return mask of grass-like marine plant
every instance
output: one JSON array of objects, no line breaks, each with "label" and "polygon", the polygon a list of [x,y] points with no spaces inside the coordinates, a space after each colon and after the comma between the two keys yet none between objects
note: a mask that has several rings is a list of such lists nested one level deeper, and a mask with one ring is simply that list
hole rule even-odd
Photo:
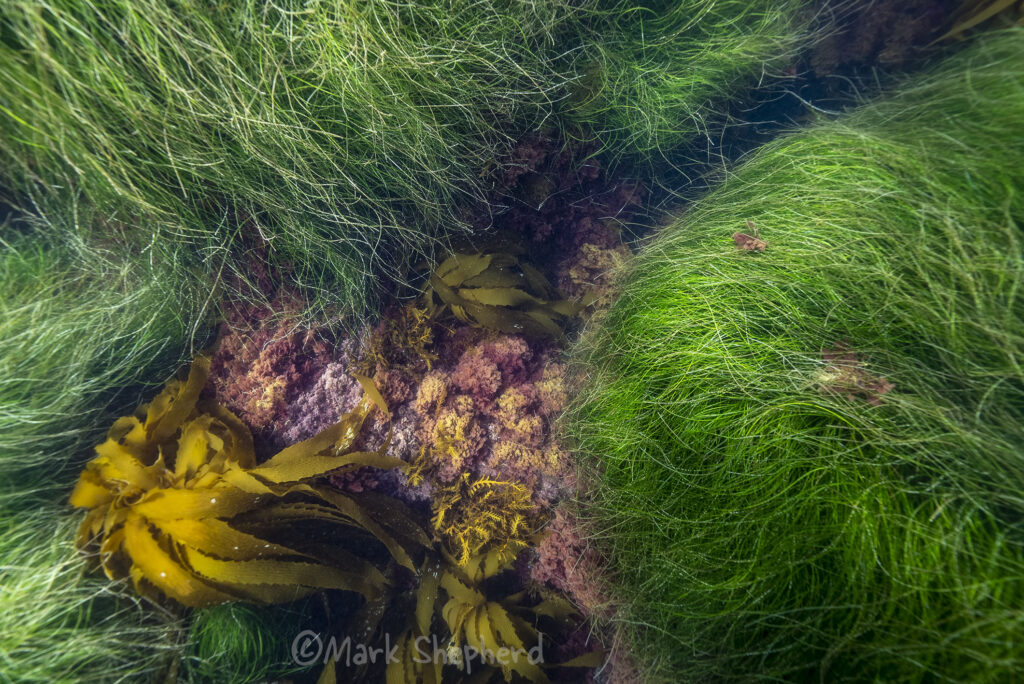
[{"label": "grass-like marine plant", "polygon": [[227,270],[251,275],[247,262],[261,247],[266,258],[287,270],[313,302],[362,311],[384,274],[400,280],[404,266],[429,254],[442,226],[456,233],[469,229],[456,210],[485,195],[479,171],[509,148],[518,135],[544,124],[557,100],[566,96],[571,77],[553,63],[565,48],[556,41],[580,10],[573,3],[454,0],[409,3],[287,0],[276,3],[54,0],[41,5],[33,0],[13,0],[0,6],[0,184],[13,191],[38,193],[49,187],[79,187],[88,201],[106,212],[148,217],[140,239],[157,251],[183,243],[203,246],[205,256],[232,251]]},{"label": "grass-like marine plant", "polygon": [[243,684],[281,680],[304,669],[292,660],[290,648],[296,634],[306,629],[316,628],[327,619],[320,614],[325,612],[321,607],[330,605],[318,596],[311,596],[298,602],[268,606],[236,602],[195,610],[190,617],[186,650],[182,657],[179,678],[194,684]]},{"label": "grass-like marine plant", "polygon": [[603,324],[575,351],[588,380],[570,413],[578,443],[601,466],[590,513],[610,546],[618,595],[632,605],[624,619],[651,680],[690,681],[1011,681],[1024,669],[1024,500],[1024,121],[1024,30],[990,34],[899,91],[840,117],[767,144],[644,248]]},{"label": "grass-like marine plant", "polygon": [[[98,548],[100,565],[110,579],[130,578],[141,594],[156,591],[192,608],[240,600],[262,603],[288,602],[320,589],[352,590],[371,598],[379,594],[386,580],[373,563],[371,540],[379,541],[399,563],[413,570],[412,553],[430,542],[399,503],[349,495],[308,481],[329,471],[363,466],[394,467],[402,462],[384,455],[384,448],[371,452],[350,449],[373,406],[386,413],[388,409],[371,382],[363,380],[366,394],[357,409],[314,437],[286,448],[263,464],[256,465],[251,436],[239,419],[215,402],[200,399],[210,361],[201,355],[193,363],[186,381],[173,380],[153,401],[140,407],[136,414],[117,420],[80,477],[70,503],[89,510],[79,529],[78,546]],[[314,544],[289,528],[320,524],[343,530],[338,547]]]},{"label": "grass-like marine plant", "polygon": [[953,39],[963,39],[965,35],[975,29],[992,25],[1005,27],[1011,25],[1015,22],[1019,25],[1024,25],[1024,6],[1017,0],[964,0],[957,9],[955,14],[952,28],[933,42],[940,42]]},{"label": "grass-like marine plant", "polygon": [[[190,355],[190,341],[203,336],[203,305],[210,291],[185,273],[171,253],[166,260],[155,264],[123,248],[114,237],[119,225],[82,205],[71,191],[26,213],[17,212],[0,226],[0,522],[0,681],[32,683],[63,681],[117,682],[157,680],[181,654],[182,620],[170,611],[149,608],[126,586],[84,572],[84,562],[75,551],[75,521],[61,502],[78,475],[90,447],[102,437],[104,425],[137,404],[142,393],[154,391],[148,383],[162,381]],[[94,237],[100,226],[109,232],[101,242]]]},{"label": "grass-like marine plant", "polygon": [[658,164],[667,154],[719,125],[713,122],[725,97],[766,79],[766,74],[782,72],[794,62],[797,51],[813,41],[814,3],[804,0],[685,0],[677,2],[626,2],[622,0],[603,0],[597,2],[586,25],[587,38],[580,42],[580,50],[573,55],[579,76],[567,118],[579,123],[596,138],[609,158],[628,156],[639,162]]},{"label": "grass-like marine plant", "polygon": [[75,533],[79,520],[52,506],[38,505],[30,509],[2,510],[0,517],[0,683],[41,684],[56,682],[95,682],[102,684],[163,681],[182,653],[183,620],[171,611],[155,607],[132,594],[130,588],[113,584],[101,576],[85,572],[85,562],[75,550]]},{"label": "grass-like marine plant", "polygon": [[55,188],[78,188],[89,203],[108,214],[146,218],[137,240],[157,253],[185,245],[196,249],[193,268],[221,263],[242,278],[255,277],[267,261],[286,269],[314,305],[366,311],[382,274],[401,281],[405,269],[468,228],[464,209],[485,197],[491,180],[486,171],[523,135],[551,123],[592,128],[611,153],[665,149],[700,135],[716,98],[756,80],[766,66],[780,66],[803,40],[807,0],[689,0],[679,3],[596,0],[381,2],[282,0],[274,3],[149,0],[10,0],[0,5],[0,185],[22,196],[48,194]]},{"label": "grass-like marine plant", "polygon": [[155,265],[108,239],[97,241],[93,234],[100,224],[114,231],[117,224],[80,205],[70,192],[58,201],[0,223],[0,494],[51,501],[75,480],[81,465],[80,456],[102,435],[102,425],[122,411],[131,409],[152,378],[165,379],[187,358],[191,341],[202,336],[204,298],[200,282],[186,275],[173,258]]}]

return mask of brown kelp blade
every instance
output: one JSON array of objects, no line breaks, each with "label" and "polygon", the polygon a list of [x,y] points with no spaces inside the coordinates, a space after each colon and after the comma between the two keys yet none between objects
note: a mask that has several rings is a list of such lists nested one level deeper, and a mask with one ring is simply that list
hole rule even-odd
[{"label": "brown kelp blade", "polygon": [[[428,290],[425,296],[428,310],[437,312],[446,307],[459,319],[470,324],[509,334],[521,334],[537,338],[564,339],[564,324],[580,312],[581,305],[558,298],[553,287],[541,273],[511,254],[503,253],[456,253],[441,263],[430,276]],[[435,297],[442,303],[437,304]]]},{"label": "brown kelp blade", "polygon": [[933,41],[928,45],[933,45],[954,38],[962,38],[966,32],[980,25],[1001,14],[1005,13],[1011,19],[1016,19],[1018,24],[1024,23],[1024,4],[1017,0],[992,0],[988,3],[984,0],[966,0],[956,13],[957,17],[956,22],[949,31]]},{"label": "brown kelp blade", "polygon": [[[264,464],[256,467],[252,438],[244,424],[222,406],[208,400],[198,401],[210,365],[207,357],[197,357],[185,381],[175,380],[133,416],[116,420],[105,442],[97,447],[97,457],[88,463],[71,496],[71,505],[90,509],[79,530],[78,543],[81,548],[98,542],[101,565],[110,578],[129,576],[140,592],[155,591],[192,607],[237,600],[267,603],[292,600],[322,588],[354,591],[369,597],[379,595],[385,583],[384,575],[366,559],[354,558],[345,550],[318,556],[303,549],[303,540],[281,541],[279,532],[287,525],[318,522],[332,525],[360,539],[377,539],[399,563],[413,569],[412,552],[429,545],[429,539],[403,506],[382,515],[383,503],[373,499],[366,509],[355,499],[313,480],[343,466],[395,467],[403,462],[385,455],[386,444],[374,452],[351,449],[373,405],[391,418],[383,398],[367,379],[359,378],[367,393],[357,409],[314,437],[286,448]],[[348,560],[345,567],[323,562],[324,558]]]}]

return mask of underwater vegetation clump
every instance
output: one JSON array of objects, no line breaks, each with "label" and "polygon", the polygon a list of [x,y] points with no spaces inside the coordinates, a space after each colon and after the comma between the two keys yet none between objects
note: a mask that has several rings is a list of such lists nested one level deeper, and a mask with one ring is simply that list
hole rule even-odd
[{"label": "underwater vegetation clump", "polygon": [[246,280],[263,266],[246,263],[251,257],[284,266],[312,303],[363,313],[381,289],[377,280],[403,280],[405,266],[425,257],[443,236],[438,227],[457,233],[468,230],[456,210],[484,197],[480,171],[521,134],[543,124],[571,81],[553,62],[564,49],[557,41],[581,10],[561,0],[536,3],[448,0],[439,3],[335,2],[296,0],[274,3],[180,3],[163,0],[61,0],[44,5],[16,0],[0,9],[0,121],[1,185],[35,197],[56,186],[80,188],[85,198],[103,211],[146,217],[146,230],[137,238],[157,251],[182,242],[198,247],[194,265],[216,273],[228,250],[227,270]]},{"label": "underwater vegetation clump", "polygon": [[627,275],[621,297],[575,351],[585,383],[571,412],[571,429],[601,474],[585,514],[610,546],[616,593],[631,605],[623,619],[650,678],[671,680],[1008,681],[1019,675],[1022,663],[1024,583],[1024,460],[1024,234],[1024,31],[993,32],[889,96],[765,145],[644,248]]},{"label": "underwater vegetation clump", "polygon": [[317,600],[323,597],[314,595],[294,603],[266,606],[236,602],[195,610],[189,621],[187,647],[181,659],[180,679],[194,683],[231,684],[279,680],[304,669],[291,660],[291,643],[302,630],[317,626]]},{"label": "underwater vegetation clump", "polygon": [[[363,467],[346,472],[332,471],[328,482],[342,494],[396,497],[422,512],[424,525],[434,542],[427,561],[462,575],[487,556],[487,572],[502,578],[486,581],[488,594],[524,612],[559,593],[558,583],[567,568],[548,564],[541,579],[532,578],[533,550],[556,503],[573,490],[573,470],[567,454],[559,445],[552,421],[565,405],[564,365],[557,361],[557,346],[546,335],[536,339],[498,333],[448,316],[432,315],[416,301],[387,310],[378,325],[356,334],[320,338],[312,331],[253,309],[226,322],[211,369],[213,397],[239,408],[242,421],[260,420],[263,440],[280,445],[308,439],[357,406],[363,390],[349,372],[353,368],[371,378],[391,410],[391,420],[369,415],[357,448],[381,451],[406,467],[387,470]],[[422,566],[414,579],[401,574],[384,589],[384,595],[366,602],[366,620],[379,620],[394,644],[398,635],[412,628],[414,598],[408,581],[427,582],[428,572]],[[568,661],[594,648],[598,640],[584,635],[565,647],[558,639],[587,614],[562,618],[544,638],[546,659]],[[248,409],[262,386],[281,396],[281,409],[270,418]],[[339,638],[369,629],[356,620]],[[452,631],[442,620],[434,630],[442,636]],[[360,677],[367,682],[385,674],[382,669]],[[570,548],[561,556],[565,566],[573,566]],[[353,670],[337,671],[339,679],[357,677]],[[458,677],[457,668],[447,670],[447,677]],[[425,668],[413,667],[420,677]],[[491,673],[501,678],[500,667]]]},{"label": "underwater vegetation clump", "polygon": [[784,64],[793,50],[810,42],[804,0],[764,0],[753,3],[694,0],[671,7],[594,0],[380,2],[175,3],[164,0],[58,0],[42,6],[32,0],[11,0],[0,9],[0,183],[20,206],[74,187],[99,211],[141,221],[132,239],[157,253],[188,245],[194,268],[236,283],[254,299],[262,293],[250,286],[271,263],[299,287],[313,314],[331,311],[368,315],[381,293],[407,277],[407,268],[470,229],[464,210],[483,203],[499,170],[494,166],[524,135],[548,126],[599,142],[612,155],[667,149],[704,134],[711,105],[725,93],[756,85],[762,71]]},{"label": "underwater vegetation clump", "polygon": [[425,300],[427,310],[433,316],[440,316],[448,308],[459,321],[498,332],[561,340],[565,339],[564,326],[583,307],[560,297],[544,275],[531,265],[507,252],[490,253],[456,253],[441,262],[430,275]]},{"label": "underwater vegetation clump", "polygon": [[591,39],[582,41],[580,52],[574,56],[579,75],[567,117],[583,126],[584,135],[591,134],[607,158],[616,159],[626,157],[656,166],[671,158],[672,152],[696,137],[706,135],[720,125],[714,122],[724,99],[794,65],[798,52],[815,42],[814,13],[823,4],[801,0],[730,0],[726,1],[688,0],[670,3],[603,0],[597,3],[586,27]]},{"label": "underwater vegetation clump", "polygon": [[[14,212],[0,226],[0,554],[0,680],[24,682],[85,681],[150,681],[163,675],[181,655],[183,623],[178,616],[145,604],[123,583],[114,584],[85,572],[85,563],[74,548],[76,520],[68,516],[63,504],[90,447],[102,436],[103,425],[136,404],[141,395],[169,376],[191,353],[192,343],[203,340],[209,291],[181,266],[173,250],[158,264],[122,246],[116,235],[124,226],[80,203],[73,191],[24,212]],[[102,241],[95,237],[101,228],[106,234]]]},{"label": "underwater vegetation clump", "polygon": [[129,588],[112,584],[104,577],[85,572],[85,562],[75,550],[77,519],[51,507],[36,506],[29,510],[2,510],[0,524],[0,681],[36,684],[85,681],[101,682],[156,681],[165,675],[182,654],[182,619],[132,596]]},{"label": "underwater vegetation clump", "polygon": [[[384,645],[385,635],[397,632],[394,649],[395,657],[376,670],[363,663],[352,681],[381,681],[381,676],[390,684],[426,684],[448,682],[528,681],[537,684],[549,683],[547,672],[561,668],[593,668],[604,662],[605,654],[600,650],[579,654],[563,662],[551,661],[550,638],[572,624],[580,615],[567,600],[547,590],[536,596],[531,591],[517,590],[511,562],[499,548],[475,555],[462,564],[444,552],[426,558],[413,588],[388,596],[389,611],[369,603],[356,618],[350,632],[368,636]],[[319,684],[334,684],[339,666],[330,661],[321,676]],[[447,636],[438,642],[438,634]],[[545,633],[550,644],[545,646]]]},{"label": "underwater vegetation clump", "polygon": [[421,364],[429,371],[432,363],[438,356],[429,350],[434,342],[434,330],[435,316],[428,308],[411,304],[405,304],[392,316],[385,316],[377,327],[371,333],[360,360],[355,366],[365,374],[375,372],[378,368],[385,372],[390,369],[397,368],[408,370],[415,374],[417,366]]},{"label": "underwater vegetation clump", "polygon": [[540,518],[531,500],[531,491],[523,485],[509,481],[499,481],[487,478],[470,479],[470,473],[465,473],[458,481],[434,494],[432,504],[432,525],[447,553],[454,558],[459,566],[467,566],[471,559],[486,555],[494,563],[504,565],[513,562],[521,551],[529,546],[531,539],[541,526]]},{"label": "underwater vegetation clump", "polygon": [[118,411],[132,409],[145,385],[162,381],[190,355],[192,341],[203,336],[204,300],[208,297],[199,280],[188,277],[173,258],[155,265],[117,244],[112,235],[101,241],[94,234],[101,224],[113,232],[117,222],[101,217],[70,195],[37,208],[35,214],[19,215],[0,225],[0,494],[51,500],[53,488],[69,487],[77,475],[80,454],[95,442],[99,426]]},{"label": "underwater vegetation clump", "polygon": [[[97,546],[99,564],[110,579],[130,578],[140,594],[163,594],[186,606],[197,607],[243,600],[258,603],[276,603],[295,600],[320,589],[343,589],[373,597],[380,593],[386,580],[367,550],[375,537],[401,565],[414,569],[409,553],[430,543],[398,501],[362,500],[307,481],[333,470],[369,465],[386,468],[401,464],[381,453],[351,449],[372,406],[388,410],[374,387],[364,379],[367,398],[336,424],[257,465],[250,432],[235,416],[218,404],[198,399],[206,381],[210,359],[197,356],[185,381],[172,381],[153,401],[140,407],[135,415],[118,419],[81,476],[71,496],[71,505],[88,509],[76,540],[80,548]],[[352,551],[311,546],[295,531],[282,541],[281,530],[324,522],[338,528]]]}]

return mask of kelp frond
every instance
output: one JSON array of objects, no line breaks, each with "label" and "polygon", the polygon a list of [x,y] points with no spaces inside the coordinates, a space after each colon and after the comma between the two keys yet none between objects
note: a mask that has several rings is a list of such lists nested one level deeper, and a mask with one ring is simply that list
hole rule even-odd
[{"label": "kelp frond", "polygon": [[[386,625],[385,611],[367,604],[352,633],[377,636],[379,640],[390,634],[398,634],[383,673],[386,684],[439,684],[443,682],[463,682],[484,683],[502,679],[546,684],[549,680],[545,670],[567,667],[593,668],[604,664],[605,653],[594,651],[561,663],[546,663],[543,658],[545,638],[551,631],[574,621],[579,615],[569,602],[556,596],[543,596],[539,603],[525,591],[508,593],[509,582],[494,578],[512,570],[512,563],[494,551],[472,557],[465,566],[456,566],[450,557],[428,554],[420,569],[418,586],[388,600],[388,605],[403,604],[407,609],[397,626],[393,623]],[[337,680],[336,662],[331,659],[318,680],[318,684],[334,684]],[[380,673],[364,669],[357,673],[349,672],[347,681],[380,681]],[[446,636],[446,641],[436,641],[435,635]]]},{"label": "kelp frond", "polygon": [[579,313],[580,305],[561,298],[545,277],[537,270],[508,253],[456,253],[441,263],[430,276],[425,301],[429,311],[437,314],[447,306],[460,321],[509,334],[520,334],[540,338],[564,339],[563,325]]},{"label": "kelp frond", "polygon": [[[482,652],[497,653],[501,649],[523,653],[538,643],[539,631],[523,618],[532,610],[522,606],[526,594],[522,592],[491,601],[481,587],[468,576],[450,568],[441,574],[440,586],[448,597],[441,610],[442,618],[450,630],[455,648],[465,644]],[[512,671],[532,682],[548,682],[547,677],[539,665],[521,656],[499,664],[506,681],[510,681]],[[502,561],[497,551],[471,559],[472,570],[478,572],[481,579],[489,578],[510,566]],[[565,607],[570,613],[574,610],[563,600]]]},{"label": "kelp frond", "polygon": [[[514,674],[534,684],[545,684],[549,681],[544,669],[563,667],[596,667],[604,662],[603,652],[589,653],[564,663],[544,664],[542,658],[534,659],[527,656],[530,650],[542,645],[542,632],[536,625],[543,617],[559,622],[579,616],[571,604],[563,598],[551,596],[534,605],[529,605],[527,592],[493,595],[500,583],[489,585],[485,582],[511,569],[513,561],[496,549],[473,557],[462,566],[439,564],[424,567],[416,597],[415,622],[397,643],[396,660],[388,663],[387,684],[428,684],[441,681],[441,664],[436,662],[424,663],[416,639],[429,633],[432,617],[439,610],[441,620],[451,635],[446,662],[464,671],[467,677],[476,671],[476,681],[491,681],[500,673],[505,682],[511,682]],[[476,653],[480,662],[464,663],[462,655]],[[442,604],[440,590],[449,598]]]},{"label": "kelp frond", "polygon": [[1015,23],[1020,26],[1024,26],[1024,3],[1019,0],[965,0],[955,12],[952,28],[947,32],[932,42],[932,44],[950,40],[961,40],[965,38],[966,34],[974,29],[996,23],[1001,20],[1005,27]]},{"label": "kelp frond", "polygon": [[288,524],[317,522],[341,526],[348,537],[376,538],[402,566],[414,568],[410,553],[430,542],[397,502],[386,504],[370,497],[356,498],[307,480],[344,467],[396,467],[402,461],[384,455],[385,446],[376,451],[351,451],[352,446],[374,405],[387,415],[387,406],[370,381],[359,377],[366,393],[358,407],[334,425],[307,440],[286,448],[262,465],[256,465],[251,434],[236,416],[215,402],[199,399],[208,372],[209,358],[196,358],[186,381],[174,380],[150,403],[142,405],[133,416],[118,418],[80,477],[69,502],[89,510],[78,531],[78,548],[98,548],[100,565],[110,579],[130,577],[138,592],[162,594],[193,608],[242,599],[265,604],[292,600],[320,589],[352,590],[371,597],[381,592],[385,577],[369,560],[338,549],[328,555],[344,561],[329,566],[301,547],[300,541],[272,542]]}]

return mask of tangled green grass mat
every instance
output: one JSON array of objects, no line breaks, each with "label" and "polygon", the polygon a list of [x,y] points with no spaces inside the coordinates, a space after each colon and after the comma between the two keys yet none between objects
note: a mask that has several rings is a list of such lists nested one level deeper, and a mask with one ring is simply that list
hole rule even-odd
[{"label": "tangled green grass mat", "polygon": [[[411,266],[436,257],[485,221],[508,166],[532,162],[513,155],[515,142],[541,127],[597,159],[593,166],[651,175],[695,139],[717,139],[729,101],[791,67],[823,24],[812,0],[370,2],[206,0],[11,0],[0,7],[0,586],[0,681],[255,681],[294,674],[287,643],[327,603],[261,609],[233,604],[184,613],[135,597],[129,584],[91,575],[73,547],[76,520],[65,505],[75,480],[114,418],[127,414],[208,342],[226,304],[269,308],[278,289],[300,292],[297,319],[357,329],[410,279]],[[1020,675],[1024,598],[1024,430],[1024,307],[1019,290],[1024,279],[1024,34],[997,32],[890,96],[771,143],[721,178],[719,187],[642,248],[617,305],[574,351],[584,384],[567,422],[599,483],[585,509],[599,536],[574,542],[611,550],[622,623],[646,679],[675,681],[812,680],[1004,681]],[[501,622],[496,602],[525,622],[560,622],[569,611],[556,602],[502,592],[513,552],[533,543],[533,516],[473,528],[479,510],[529,511],[529,487],[465,476],[438,490],[428,509],[455,568],[477,567],[482,576],[450,580],[444,592],[396,584],[405,638],[424,633],[423,615],[470,641]],[[423,317],[451,311],[451,322],[563,340],[564,323],[590,301],[569,302],[511,256],[475,257],[479,271],[440,274]],[[374,352],[437,361],[430,321],[414,316]],[[490,643],[509,646],[535,633],[518,625]],[[400,677],[413,682],[437,670],[402,663]],[[107,482],[116,499],[130,477]],[[509,550],[485,561],[485,544]]]},{"label": "tangled green grass mat", "polygon": [[613,551],[618,587],[631,606],[626,620],[652,675],[676,681],[816,680],[826,681],[1008,681],[1022,666],[1019,644],[1024,636],[1024,498],[1024,234],[1024,33],[1014,30],[989,36],[931,72],[904,83],[899,93],[765,145],[641,251],[608,318],[575,351],[587,384],[571,414],[571,429],[601,475],[589,509]]}]

